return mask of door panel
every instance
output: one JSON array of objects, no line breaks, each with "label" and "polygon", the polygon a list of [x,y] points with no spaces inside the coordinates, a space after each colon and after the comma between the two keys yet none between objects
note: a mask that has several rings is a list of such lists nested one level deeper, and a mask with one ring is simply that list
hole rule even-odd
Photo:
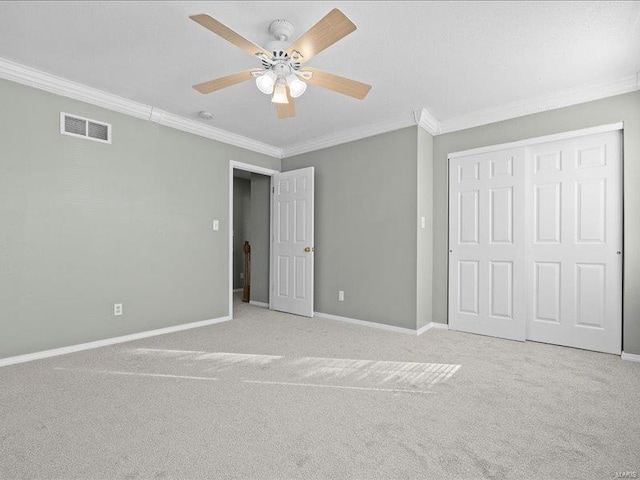
[{"label": "door panel", "polygon": [[534,185],[534,221],[535,243],[561,243],[561,232],[560,228],[561,218],[561,183],[551,183]]},{"label": "door panel", "polygon": [[561,262],[534,262],[534,285],[533,289],[534,305],[533,320],[548,322],[559,323],[560,319],[560,310],[561,284],[560,274],[561,266]]},{"label": "door panel", "polygon": [[490,190],[490,219],[491,243],[496,244],[500,243],[505,244],[509,244],[513,242],[513,187],[504,187]]},{"label": "door panel", "polygon": [[478,315],[479,311],[478,305],[479,289],[478,261],[459,261],[459,281],[458,312],[469,314]]},{"label": "door panel", "polygon": [[313,316],[313,290],[314,256],[313,248],[314,232],[313,204],[314,168],[311,167],[273,175],[273,199],[272,203],[274,211],[272,229],[274,233],[272,258],[274,258],[272,285],[270,304],[272,309],[311,317]]},{"label": "door panel", "polygon": [[478,226],[479,228],[479,215],[478,190],[462,192],[459,195],[459,207],[460,211],[459,218],[460,223],[459,230],[459,244],[477,244],[479,237]]},{"label": "door panel", "polygon": [[576,237],[576,243],[605,243],[606,207],[606,177],[576,182],[577,191],[576,193],[575,216],[577,222]]},{"label": "door panel", "polygon": [[502,317],[508,319],[513,319],[512,313],[513,311],[513,262],[495,261],[490,261],[490,296],[491,302],[490,304],[489,315],[493,317]]},{"label": "door panel", "polygon": [[528,147],[526,156],[531,165],[529,171],[530,212],[536,223],[527,243],[528,322],[527,327],[527,338],[536,341],[619,354],[621,350],[621,316],[622,256],[617,254],[622,247],[621,169],[621,133],[616,131]]},{"label": "door panel", "polygon": [[452,159],[450,169],[458,174],[450,176],[450,265],[449,310],[450,328],[459,330],[525,341],[524,262],[524,236],[523,217],[515,213],[524,210],[524,191],[521,183],[524,173],[523,150],[508,150]]},{"label": "door panel", "polygon": [[276,275],[278,288],[277,291],[277,297],[289,297],[289,257],[281,255],[277,257],[278,259]]},{"label": "door panel", "polygon": [[575,269],[576,301],[576,325],[599,328],[604,328],[604,323],[606,299],[606,290],[605,277],[606,265],[602,264],[576,264]]}]

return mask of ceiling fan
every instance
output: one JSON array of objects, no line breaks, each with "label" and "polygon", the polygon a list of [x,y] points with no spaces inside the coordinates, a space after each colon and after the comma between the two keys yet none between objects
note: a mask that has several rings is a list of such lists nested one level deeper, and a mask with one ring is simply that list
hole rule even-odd
[{"label": "ceiling fan", "polygon": [[246,39],[225,25],[206,14],[193,15],[189,18],[238,47],[257,57],[262,62],[262,68],[247,70],[195,85],[192,87],[204,95],[255,78],[256,84],[260,91],[271,96],[271,101],[277,106],[277,118],[282,119],[295,116],[294,100],[305,92],[308,83],[359,99],[363,99],[371,89],[370,85],[303,65],[316,55],[355,30],[356,26],[339,9],[333,9],[300,38],[291,44],[287,41],[293,32],[293,25],[285,20],[274,20],[268,30],[277,39],[270,42],[263,48]]}]

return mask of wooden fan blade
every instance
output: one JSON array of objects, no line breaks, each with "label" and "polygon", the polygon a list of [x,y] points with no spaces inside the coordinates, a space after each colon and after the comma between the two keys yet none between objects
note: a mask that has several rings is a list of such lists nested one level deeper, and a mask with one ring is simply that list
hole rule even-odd
[{"label": "wooden fan blade", "polygon": [[325,49],[352,32],[357,28],[339,9],[333,9],[301,37],[297,40],[288,48],[287,53],[291,56],[292,52],[296,51],[300,53],[302,57],[299,62],[306,62]]},{"label": "wooden fan blade", "polygon": [[256,69],[252,69],[223,77],[198,84],[192,87],[203,94],[206,94],[218,90],[252,79],[253,77],[251,73]]},{"label": "wooden fan blade", "polygon": [[305,71],[313,72],[311,78],[304,81],[310,84],[321,87],[349,96],[359,99],[364,99],[372,87],[367,84],[313,68],[305,67]]},{"label": "wooden fan blade", "polygon": [[271,54],[261,47],[246,39],[225,25],[206,14],[199,14],[188,17],[191,19],[233,44],[253,55],[261,53],[266,54],[268,58],[271,58]]},{"label": "wooden fan blade", "polygon": [[295,116],[295,108],[294,99],[290,95],[288,86],[287,89],[287,96],[289,103],[287,104],[277,104],[277,115],[278,119],[290,118]]}]

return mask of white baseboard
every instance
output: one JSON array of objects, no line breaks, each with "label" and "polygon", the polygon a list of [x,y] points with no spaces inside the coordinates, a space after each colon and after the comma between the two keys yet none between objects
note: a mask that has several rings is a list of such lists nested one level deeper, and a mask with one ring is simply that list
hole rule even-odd
[{"label": "white baseboard", "polygon": [[200,327],[219,323],[231,320],[231,316],[226,316],[218,318],[184,324],[153,330],[147,331],[106,339],[75,345],[11,357],[0,359],[0,367],[71,353],[136,340]]},{"label": "white baseboard", "polygon": [[444,329],[448,330],[449,329],[448,324],[444,324],[435,322],[432,322],[425,325],[419,329],[416,332],[418,336],[431,329]]},{"label": "white baseboard", "polygon": [[269,304],[268,303],[251,300],[249,302],[250,306],[251,305],[259,307],[268,308],[269,308]]},{"label": "white baseboard", "polygon": [[624,360],[635,362],[640,362],[640,355],[625,353],[624,350],[621,354],[621,359]]},{"label": "white baseboard", "polygon": [[332,320],[335,320],[358,325],[381,329],[394,332],[415,335],[417,334],[416,330],[402,327],[397,327],[379,323],[344,317],[335,315],[318,312],[314,312],[314,316],[315,316]]}]

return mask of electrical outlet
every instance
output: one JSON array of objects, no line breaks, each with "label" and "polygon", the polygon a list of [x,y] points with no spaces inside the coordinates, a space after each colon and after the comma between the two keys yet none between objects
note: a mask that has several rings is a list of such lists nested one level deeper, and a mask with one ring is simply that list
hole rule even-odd
[{"label": "electrical outlet", "polygon": [[123,313],[123,304],[114,304],[114,316],[121,316]]},{"label": "electrical outlet", "polygon": [[244,272],[240,272],[240,279],[244,279]]},{"label": "electrical outlet", "polygon": [[339,291],[338,294],[338,300],[340,301],[344,301],[344,291]]},{"label": "electrical outlet", "polygon": [[426,219],[423,215],[421,218],[421,228],[424,229],[426,228]]}]

